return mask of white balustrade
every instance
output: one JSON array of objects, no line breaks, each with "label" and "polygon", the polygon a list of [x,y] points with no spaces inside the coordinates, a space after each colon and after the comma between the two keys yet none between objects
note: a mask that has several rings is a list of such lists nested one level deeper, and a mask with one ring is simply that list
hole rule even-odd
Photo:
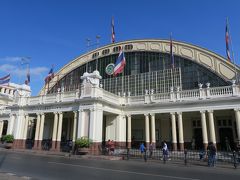
[{"label": "white balustrade", "polygon": [[170,99],[170,93],[157,93],[159,94],[154,94],[153,96],[153,100],[156,101],[169,101]]},{"label": "white balustrade", "polygon": [[129,103],[131,104],[138,103],[142,103],[140,102],[144,103],[145,101],[145,96],[144,95],[142,96],[133,96],[129,97]]},{"label": "white balustrade", "polygon": [[221,87],[218,87],[210,88],[210,96],[232,96],[233,92],[232,90],[232,86],[225,86]]},{"label": "white balustrade", "polygon": [[66,92],[62,94],[62,101],[65,102],[70,101],[74,101],[76,97],[76,95],[75,91],[68,91],[70,92]]},{"label": "white balustrade", "polygon": [[[95,88],[94,92],[95,96],[99,98],[99,96],[103,100],[117,105],[122,104],[126,104],[126,103],[131,105],[138,104],[150,103],[155,102],[153,103],[168,102],[172,102],[172,100],[170,96],[176,97],[178,92],[179,98],[174,98],[174,101],[197,100],[203,100],[207,98],[228,97],[232,97],[233,95],[233,91],[232,86],[225,86],[223,87],[213,87],[197,89],[190,90],[186,90],[175,92],[177,91],[174,91],[167,93],[150,94],[137,96],[128,96],[122,97],[119,95],[114,94],[104,90],[105,89],[99,88]],[[48,94],[44,96],[41,96],[29,97],[27,103],[29,105],[46,104],[60,102],[56,99],[60,96],[61,102],[74,102],[76,98],[76,91],[73,91],[69,92],[63,92],[56,94]],[[145,100],[145,96],[149,96],[151,100],[146,102]],[[239,90],[237,90],[235,96],[239,96]],[[208,90],[209,92],[209,96],[205,95]],[[201,95],[200,97],[200,93],[201,91]]]},{"label": "white balustrade", "polygon": [[194,89],[196,90],[186,90],[180,91],[180,99],[197,99],[201,96],[200,95],[199,89]]},{"label": "white balustrade", "polygon": [[33,96],[31,97],[30,97],[28,101],[28,105],[36,105],[40,103],[40,98],[42,97],[38,96]]},{"label": "white balustrade", "polygon": [[107,101],[111,102],[115,104],[119,104],[120,100],[121,97],[107,91],[103,90],[103,99]]},{"label": "white balustrade", "polygon": [[44,103],[47,103],[45,104],[50,103],[55,103],[56,101],[56,94],[50,94],[46,95],[46,97]]}]

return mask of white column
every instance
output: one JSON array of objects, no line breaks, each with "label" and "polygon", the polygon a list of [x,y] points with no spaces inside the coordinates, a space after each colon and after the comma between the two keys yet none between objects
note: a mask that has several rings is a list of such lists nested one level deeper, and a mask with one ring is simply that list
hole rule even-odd
[{"label": "white column", "polygon": [[89,136],[91,140],[92,138],[93,142],[102,142],[102,130],[103,116],[103,112],[101,108],[99,107],[95,107],[90,110],[90,119]]},{"label": "white column", "polygon": [[0,121],[0,139],[2,137],[2,133],[3,129],[4,121]]},{"label": "white column", "polygon": [[206,122],[206,118],[205,111],[200,111],[201,115],[201,119],[202,131],[203,140],[204,148],[206,149],[207,148],[208,140],[207,129]]},{"label": "white column", "polygon": [[57,137],[57,133],[58,121],[58,113],[56,112],[54,112],[54,121],[53,128],[52,141],[56,141]]},{"label": "white column", "polygon": [[1,93],[4,93],[5,89],[3,86],[1,89]]},{"label": "white column", "polygon": [[25,118],[24,114],[22,113],[18,113],[16,116],[16,123],[14,125],[14,130],[15,132],[13,133],[17,133],[13,136],[15,136],[15,139],[23,139],[24,128]]},{"label": "white column", "polygon": [[240,145],[240,114],[239,109],[234,109],[235,113],[236,123],[237,134],[238,138],[237,136],[238,140],[238,144],[236,145]]},{"label": "white column", "polygon": [[[86,122],[86,118],[90,118],[88,117],[86,117],[85,114],[84,110],[82,109],[78,111],[79,115],[78,116],[78,127],[77,138],[80,138],[84,136],[88,136],[88,132],[84,132],[86,131],[84,130],[89,128],[85,126],[88,126],[88,123]],[[87,111],[86,113],[88,113]]]},{"label": "white column", "polygon": [[151,141],[154,145],[156,143],[156,139],[155,134],[156,134],[155,123],[155,114],[151,113],[153,114],[149,114],[151,115]]},{"label": "white column", "polygon": [[63,112],[59,112],[59,119],[58,124],[57,137],[57,141],[60,142],[61,141],[62,129],[63,116]]},{"label": "white column", "polygon": [[38,144],[39,136],[39,132],[41,120],[41,115],[39,114],[37,114],[37,120],[36,125],[35,136],[34,149],[38,149],[38,145],[39,143]]},{"label": "white column", "polygon": [[176,127],[176,123],[175,112],[173,113],[171,113],[171,118],[172,132],[172,138],[173,150],[177,150],[177,142]]},{"label": "white column", "polygon": [[11,114],[10,116],[10,120],[8,121],[8,125],[7,134],[13,134],[13,130],[15,119],[15,115]]},{"label": "white column", "polygon": [[131,142],[132,140],[131,137],[132,139],[131,135],[132,137],[131,132],[132,128],[131,127],[131,115],[127,115],[127,140],[128,148],[131,148],[131,144],[133,142]]},{"label": "white column", "polygon": [[211,110],[208,111],[209,121],[210,135],[210,141],[214,143],[215,144],[216,144],[216,140],[215,127],[214,122],[213,111]]},{"label": "white column", "polygon": [[27,139],[28,125],[29,120],[29,116],[30,115],[26,114],[24,120],[24,129],[23,136],[23,140],[26,140]]},{"label": "white column", "polygon": [[39,139],[37,140],[42,140],[43,139],[44,125],[45,118],[45,114],[43,114],[45,113],[41,114],[41,120],[39,134]]},{"label": "white column", "polygon": [[72,141],[75,142],[76,138],[76,130],[77,126],[76,128],[77,124],[77,111],[73,111],[74,115],[73,120],[73,130]]},{"label": "white column", "polygon": [[116,141],[119,142],[124,142],[125,144],[126,140],[126,117],[123,115],[118,115],[116,119]]},{"label": "white column", "polygon": [[145,116],[145,139],[147,146],[149,144],[150,140],[149,125],[149,114],[144,114]]},{"label": "white column", "polygon": [[178,124],[179,138],[180,150],[184,150],[184,140],[183,127],[182,116],[182,112],[178,112],[177,115],[178,113]]}]

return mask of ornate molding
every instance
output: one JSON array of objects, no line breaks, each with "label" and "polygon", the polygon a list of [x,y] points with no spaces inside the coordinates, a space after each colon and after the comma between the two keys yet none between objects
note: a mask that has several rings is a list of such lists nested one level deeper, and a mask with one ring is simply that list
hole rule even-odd
[{"label": "ornate molding", "polygon": [[201,114],[205,114],[206,112],[206,110],[201,110],[200,112]]},{"label": "ornate molding", "polygon": [[149,113],[144,113],[145,118],[146,117],[149,117]]},{"label": "ornate molding", "polygon": [[182,112],[177,112],[177,115],[181,115],[182,117]]},{"label": "ornate molding", "polygon": [[240,110],[240,108],[234,108],[234,111],[239,112]]},{"label": "ornate molding", "polygon": [[125,115],[128,117],[126,118],[131,118],[132,115],[130,114]]},{"label": "ornate molding", "polygon": [[215,111],[213,110],[207,110],[208,113],[213,113]]},{"label": "ornate molding", "polygon": [[155,113],[150,113],[151,118],[152,117],[155,117]]}]

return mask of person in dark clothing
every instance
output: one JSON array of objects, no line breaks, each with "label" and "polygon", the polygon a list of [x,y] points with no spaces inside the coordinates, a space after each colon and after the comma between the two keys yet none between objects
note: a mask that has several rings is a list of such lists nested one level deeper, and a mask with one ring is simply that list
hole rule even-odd
[{"label": "person in dark clothing", "polygon": [[207,149],[208,151],[208,166],[215,166],[216,152],[216,148],[214,144],[212,143],[214,142],[209,142]]},{"label": "person in dark clothing", "polygon": [[152,158],[154,146],[152,142],[150,142],[149,149],[149,158]]}]

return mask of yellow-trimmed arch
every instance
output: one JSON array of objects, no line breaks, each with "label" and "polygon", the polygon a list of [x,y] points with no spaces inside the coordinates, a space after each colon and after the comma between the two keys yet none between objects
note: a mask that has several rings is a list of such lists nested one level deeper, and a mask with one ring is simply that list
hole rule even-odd
[{"label": "yellow-trimmed arch", "polygon": [[[145,39],[143,40],[133,40],[121,42],[104,46],[84,54],[78,57],[71,61],[60,69],[52,80],[49,85],[50,88],[54,86],[58,80],[62,79],[66,75],[75,69],[84,64],[93,60],[93,57],[95,53],[99,54],[98,58],[111,55],[119,52],[113,52],[114,47],[120,46],[124,48],[124,47],[131,44],[132,50],[124,50],[128,52],[137,51],[146,51],[168,53],[170,52],[170,45],[169,40],[149,39]],[[217,75],[226,80],[229,81],[235,78],[236,70],[239,74],[239,67],[235,66],[234,68],[234,64],[228,61],[223,57],[213,52],[203,48],[197,46],[182,42],[177,41],[173,41],[173,51],[175,55],[191,60],[205,67],[213,72]],[[107,49],[109,49],[109,54],[105,55],[102,52]],[[44,87],[43,87],[39,94],[44,94]]]}]

